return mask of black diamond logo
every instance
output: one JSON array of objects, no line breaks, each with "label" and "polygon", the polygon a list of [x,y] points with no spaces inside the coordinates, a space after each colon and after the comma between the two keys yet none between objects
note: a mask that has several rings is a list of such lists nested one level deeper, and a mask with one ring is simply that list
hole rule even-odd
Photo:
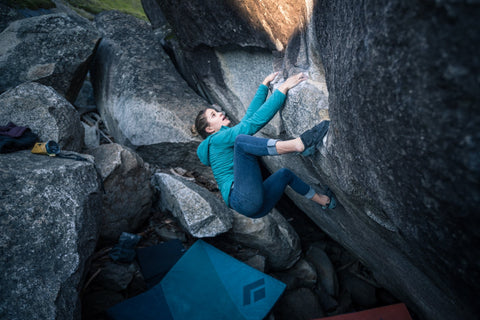
[{"label": "black diamond logo", "polygon": [[265,282],[264,278],[261,279],[256,281],[243,287],[243,298],[244,302],[243,304],[244,306],[248,305],[252,303],[252,297],[253,299],[253,303],[254,303],[266,297]]}]

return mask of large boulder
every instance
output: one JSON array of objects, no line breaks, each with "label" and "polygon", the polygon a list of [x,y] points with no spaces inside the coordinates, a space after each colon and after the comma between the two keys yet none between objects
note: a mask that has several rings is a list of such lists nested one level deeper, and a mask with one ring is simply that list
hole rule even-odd
[{"label": "large boulder", "polygon": [[29,151],[21,151],[0,156],[0,200],[0,281],[2,289],[0,291],[0,317],[6,319],[79,319],[80,311],[79,295],[82,288],[83,278],[87,260],[93,252],[97,241],[97,220],[100,216],[101,207],[100,184],[93,163],[33,154]]},{"label": "large boulder", "polygon": [[81,124],[79,115],[75,108],[63,97],[50,87],[33,82],[20,85],[0,95],[0,125],[5,125],[10,121],[19,126],[24,126],[28,127],[39,136],[40,141],[44,141],[52,140],[56,141],[62,149],[74,151],[81,151],[83,144],[84,134],[84,130]]},{"label": "large boulder", "polygon": [[185,230],[195,237],[199,238],[206,237],[212,237],[226,232],[232,227],[233,215],[233,211],[226,206],[222,200],[211,193],[206,189],[197,185],[193,182],[180,177],[175,176],[164,173],[156,173],[152,178],[152,183],[159,192],[159,206],[162,211],[169,211],[177,218]]},{"label": "large boulder", "polygon": [[102,220],[100,226],[100,236],[105,239],[112,240],[117,240],[123,232],[129,232],[134,233],[145,221],[149,216],[152,200],[153,191],[150,182],[150,171],[148,167],[140,157],[134,152],[118,144],[113,143],[111,144],[104,144],[87,152],[95,157],[95,164],[102,179],[103,185],[103,209]]},{"label": "large boulder", "polygon": [[99,46],[92,71],[92,80],[95,90],[97,106],[111,135],[115,138],[116,142],[135,149],[145,161],[163,166],[169,166],[182,158],[187,169],[189,164],[198,165],[195,151],[199,141],[190,131],[197,112],[208,105],[191,90],[177,72],[168,56],[164,53],[161,45],[148,23],[122,13],[112,11],[99,14],[95,20],[97,28],[101,31],[104,37]]},{"label": "large boulder", "polygon": [[38,16],[14,21],[0,34],[0,75],[0,93],[24,82],[36,81],[53,88],[71,102],[75,100],[88,70],[88,66],[99,38],[99,34],[93,27],[89,21],[78,16],[69,16],[63,13]]},{"label": "large boulder", "polygon": [[402,1],[391,1],[387,4],[368,1],[362,7],[337,1],[320,1],[313,17],[329,92],[331,127],[325,158],[319,155],[315,160],[315,172],[324,172],[324,177],[337,193],[348,214],[340,213],[336,219],[324,219],[313,212],[309,213],[333,238],[342,242],[362,259],[387,288],[405,300],[423,316],[430,319],[474,318],[480,311],[475,298],[480,280],[479,245],[478,237],[480,194],[479,129],[480,115],[477,111],[480,102],[478,73],[480,61],[475,57],[473,44],[480,41],[480,27],[477,21],[480,11],[478,4],[453,4],[446,1],[406,3]]},{"label": "large boulder", "polygon": [[[474,318],[479,311],[475,299],[480,281],[479,248],[477,232],[480,222],[478,217],[480,169],[478,147],[480,143],[478,106],[479,100],[477,75],[480,65],[472,45],[479,42],[479,5],[444,1],[407,3],[397,0],[384,3],[369,1],[358,3],[320,0],[307,2],[306,19],[309,23],[304,25],[290,38],[281,64],[283,77],[299,71],[309,72],[309,80],[291,91],[281,114],[280,137],[292,137],[326,118],[331,117],[330,129],[323,147],[311,159],[294,155],[264,158],[271,172],[283,167],[291,168],[308,183],[320,187],[327,183],[339,198],[339,205],[334,212],[324,212],[319,206],[288,190],[288,194],[307,215],[333,238],[353,252],[372,270],[377,281],[392,292],[424,319]],[[259,48],[244,48],[237,50],[218,33],[218,38],[203,40],[194,47],[186,45],[192,70],[199,73],[208,95],[220,101],[241,101],[236,80],[245,78],[242,67],[224,69],[227,65],[217,52],[255,51]],[[181,41],[196,33],[186,29],[199,23],[193,10],[185,10],[181,20],[170,14],[165,15]],[[168,1],[161,1],[165,13],[175,12],[174,5]],[[241,116],[241,109],[230,109],[230,103],[223,105],[229,115]],[[229,13],[211,11],[205,14],[223,18]],[[203,19],[204,28],[209,30],[209,19]],[[217,26],[229,26],[228,22],[216,21]],[[229,98],[219,97],[221,91]],[[276,1],[280,8],[285,3]],[[262,132],[273,137],[272,132]],[[245,91],[252,89],[244,85]]]}]

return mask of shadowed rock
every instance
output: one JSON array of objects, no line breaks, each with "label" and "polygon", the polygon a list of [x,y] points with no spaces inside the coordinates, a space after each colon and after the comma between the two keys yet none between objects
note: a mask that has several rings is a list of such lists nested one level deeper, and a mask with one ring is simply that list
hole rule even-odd
[{"label": "shadowed rock", "polygon": [[117,240],[122,232],[135,232],[148,217],[149,215],[152,202],[152,189],[150,183],[150,171],[141,158],[134,152],[126,148],[114,143],[115,144],[104,144],[87,152],[95,157],[95,163],[102,179],[105,193],[103,195],[103,208],[102,221],[100,227],[100,236],[106,239],[113,240]]},{"label": "shadowed rock", "polygon": [[320,248],[315,246],[311,246],[308,250],[306,254],[306,259],[314,265],[317,272],[318,278],[322,288],[331,296],[338,296],[338,281],[335,270],[332,263],[326,253]]},{"label": "shadowed rock", "polygon": [[[203,45],[213,47],[234,44],[238,44],[242,46],[252,46],[270,48],[274,48],[274,44],[270,40],[265,32],[261,32],[247,20],[249,18],[243,15],[241,11],[240,6],[236,7],[234,2],[209,0],[205,1],[196,0],[192,1],[157,1],[165,16],[171,25],[175,26],[176,33],[184,45],[189,48],[194,48]],[[185,17],[189,17],[189,23],[181,22]],[[154,19],[153,24],[157,24]],[[155,17],[149,17],[155,19]]]}]

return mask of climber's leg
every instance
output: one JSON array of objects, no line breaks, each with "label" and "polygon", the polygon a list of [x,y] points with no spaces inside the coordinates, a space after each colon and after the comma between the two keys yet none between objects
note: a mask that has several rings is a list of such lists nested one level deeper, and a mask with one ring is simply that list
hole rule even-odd
[{"label": "climber's leg", "polygon": [[278,143],[283,141],[261,138],[245,135],[241,135],[236,138],[234,149],[234,184],[230,193],[229,202],[231,208],[244,215],[254,218],[258,218],[268,214],[279,200],[288,184],[294,191],[323,206],[328,205],[330,199],[328,196],[316,194],[314,190],[288,169],[282,169],[276,172],[264,181],[262,177],[258,160],[258,156],[278,154]]},{"label": "climber's leg", "polygon": [[[288,184],[298,193],[305,196],[311,190],[310,186],[305,183],[292,172],[289,169],[283,168],[274,173],[263,182],[263,188],[264,200],[263,205],[256,214],[251,216],[253,218],[259,218],[264,216],[269,213],[280,199],[283,194],[285,189]],[[307,195],[311,198],[314,194],[313,190],[310,195]]]},{"label": "climber's leg", "polygon": [[306,131],[299,137],[295,139],[280,141],[276,141],[276,149],[278,154],[285,154],[295,152],[300,152],[304,155],[310,155],[314,153],[315,149],[320,147],[323,139],[327,132],[329,127],[329,121],[322,121],[321,123]]},{"label": "climber's leg", "polygon": [[244,135],[239,135],[236,139],[234,147],[234,184],[230,194],[229,201],[230,207],[243,215],[250,216],[256,214],[263,205],[264,198],[263,195],[263,179],[258,161],[258,156],[276,153],[275,148],[275,140],[261,138]]},{"label": "climber's leg", "polygon": [[281,141],[277,141],[276,144],[276,149],[278,154],[285,154],[295,152],[303,152],[304,150],[304,146],[299,136],[298,138],[290,140]]}]

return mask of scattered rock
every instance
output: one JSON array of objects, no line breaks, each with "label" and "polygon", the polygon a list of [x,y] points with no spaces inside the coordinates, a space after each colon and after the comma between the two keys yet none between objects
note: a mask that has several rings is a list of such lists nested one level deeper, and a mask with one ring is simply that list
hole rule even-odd
[{"label": "scattered rock", "polygon": [[104,211],[102,215],[101,229],[101,237],[110,240],[117,240],[122,232],[134,232],[148,217],[152,203],[153,191],[150,182],[151,173],[148,167],[140,157],[133,151],[118,144],[103,144],[97,148],[87,151],[95,157],[95,163],[98,170],[103,181],[104,192],[103,197],[103,205]]},{"label": "scattered rock", "polygon": [[53,140],[57,142],[62,150],[67,150],[80,152],[83,146],[84,130],[81,124],[79,115],[73,106],[63,97],[50,87],[45,86],[37,83],[32,82],[20,85],[0,95],[0,121],[1,125],[5,125],[10,121],[20,126],[26,126],[39,136],[40,141],[45,142],[49,140]]}]

